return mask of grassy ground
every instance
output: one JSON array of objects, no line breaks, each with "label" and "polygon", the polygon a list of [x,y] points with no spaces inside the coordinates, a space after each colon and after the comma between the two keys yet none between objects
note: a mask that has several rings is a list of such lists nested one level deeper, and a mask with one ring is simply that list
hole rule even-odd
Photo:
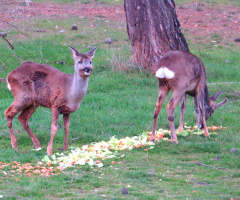
[{"label": "grassy ground", "polygon": [[[125,152],[125,156],[112,164],[110,160],[106,160],[102,169],[95,170],[87,166],[67,170],[59,175],[49,177],[39,176],[28,176],[24,174],[12,176],[5,176],[0,168],[0,194],[6,199],[164,199],[236,199],[240,198],[239,186],[240,182],[240,138],[240,126],[238,118],[240,111],[239,93],[240,89],[239,80],[239,47],[234,43],[228,46],[215,47],[206,43],[195,44],[190,41],[191,36],[186,33],[191,51],[202,59],[206,67],[210,94],[223,90],[219,102],[228,96],[229,100],[226,105],[218,109],[208,121],[208,125],[222,125],[228,127],[209,139],[199,136],[192,135],[179,139],[179,144],[175,145],[165,142],[159,144],[147,153],[142,149],[137,149]],[[14,43],[15,50],[11,50],[4,41],[0,39],[0,59],[4,64],[0,64],[0,78],[4,77],[23,62],[29,60],[49,64],[67,73],[73,73],[73,61],[67,45],[71,45],[83,52],[89,51],[88,46],[98,46],[94,61],[94,71],[90,79],[88,91],[78,111],[71,115],[71,121],[69,141],[74,141],[69,145],[76,146],[106,140],[115,135],[118,138],[137,135],[152,128],[154,108],[158,92],[158,82],[151,74],[140,69],[130,62],[130,46],[126,32],[125,23],[108,20],[101,18],[90,20],[88,18],[46,19],[42,17],[37,17],[17,24],[31,37],[24,37],[12,27],[8,27],[8,36],[14,38]],[[18,121],[14,119],[13,125],[18,142],[18,152],[10,148],[10,139],[3,113],[13,100],[4,82],[0,86],[0,162],[12,163],[14,160],[23,163],[38,163],[46,153],[46,148],[50,138],[50,131],[51,115],[50,110],[43,108],[38,108],[30,121],[30,126],[42,145],[42,150],[38,152],[32,150],[33,146],[31,140]],[[63,123],[61,118],[59,124],[59,129],[54,139],[53,152],[58,152],[58,148],[63,147],[64,136]],[[189,97],[187,101],[187,108],[185,120],[189,125],[194,125],[193,100]],[[158,127],[169,129],[165,103],[161,112]],[[72,23],[82,28],[76,32],[70,30]],[[109,45],[104,42],[107,36],[116,41]],[[62,34],[54,28],[57,25],[67,31]],[[175,114],[177,127],[180,113],[178,108]],[[123,195],[121,191],[123,187],[127,187],[129,194]],[[35,32],[39,28],[43,28],[48,31],[44,33]],[[231,148],[236,148],[236,153],[230,152]],[[110,1],[98,1],[103,2],[108,6]],[[228,1],[236,5],[239,1]],[[220,160],[215,160],[216,156],[220,156]],[[7,173],[13,169],[6,168]],[[63,0],[60,3],[72,2]],[[64,64],[57,63],[64,60]],[[114,1],[118,4],[123,1]],[[205,165],[196,165],[197,162]],[[211,37],[216,37],[213,32]],[[132,69],[126,70],[127,66]]]}]

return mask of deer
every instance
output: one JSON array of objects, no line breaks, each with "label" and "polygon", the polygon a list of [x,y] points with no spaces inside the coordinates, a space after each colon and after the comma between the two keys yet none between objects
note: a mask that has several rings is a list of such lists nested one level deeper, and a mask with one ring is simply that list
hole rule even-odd
[{"label": "deer", "polygon": [[188,94],[194,98],[194,110],[197,127],[204,130],[204,137],[210,137],[209,135],[208,128],[206,122],[209,117],[213,114],[215,110],[223,105],[227,102],[227,98],[221,102],[215,104],[216,100],[222,92],[221,91],[217,93],[210,97],[208,92],[206,71],[204,66],[201,60],[196,56],[188,52],[173,50],[175,51],[170,51],[164,54],[157,64],[156,64],[154,72],[159,82],[159,92],[154,113],[154,119],[152,132],[150,138],[151,141],[155,142],[155,134],[158,116],[161,109],[164,101],[168,94],[171,89],[172,91],[172,95],[167,105],[167,110],[168,120],[170,125],[171,143],[178,143],[178,141],[175,130],[174,117],[174,113],[175,109],[179,102],[181,102],[181,106],[180,122],[178,130],[179,132],[183,132],[184,120],[184,116],[186,109],[186,95]]},{"label": "deer", "polygon": [[18,150],[16,137],[15,137],[12,125],[13,118],[19,113],[18,119],[24,129],[29,135],[36,150],[41,149],[40,143],[28,125],[28,121],[38,106],[46,107],[51,109],[52,116],[51,129],[51,135],[49,143],[47,147],[47,154],[52,156],[52,147],[55,134],[58,129],[58,118],[61,113],[63,116],[63,121],[65,137],[64,140],[64,150],[68,149],[68,135],[70,123],[70,114],[77,111],[87,91],[89,79],[93,69],[92,62],[96,49],[96,47],[85,53],[81,53],[72,47],[69,46],[74,62],[74,74],[66,74],[51,66],[44,64],[35,63],[31,61],[25,62],[19,67],[10,72],[7,77],[7,81],[8,87],[14,98],[14,100],[10,106],[4,112],[6,119],[11,141],[11,147],[16,150]]}]

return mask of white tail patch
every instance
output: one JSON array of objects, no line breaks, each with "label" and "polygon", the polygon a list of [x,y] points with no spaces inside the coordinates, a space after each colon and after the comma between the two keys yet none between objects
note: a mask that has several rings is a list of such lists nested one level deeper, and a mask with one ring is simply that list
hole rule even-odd
[{"label": "white tail patch", "polygon": [[162,67],[159,69],[158,70],[155,75],[156,75],[157,78],[163,78],[172,79],[174,77],[175,73],[167,68],[168,67]]},{"label": "white tail patch", "polygon": [[9,83],[8,82],[7,80],[7,86],[10,91],[11,91],[11,87]]}]

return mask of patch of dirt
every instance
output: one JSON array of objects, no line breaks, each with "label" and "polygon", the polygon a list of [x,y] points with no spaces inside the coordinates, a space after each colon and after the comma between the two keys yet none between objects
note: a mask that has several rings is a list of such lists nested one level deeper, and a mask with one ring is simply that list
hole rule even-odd
[{"label": "patch of dirt", "polygon": [[[193,3],[184,4],[184,6],[176,6],[176,11],[184,33],[187,32],[194,38],[199,38],[209,40],[209,39],[214,40],[214,37],[219,40],[218,43],[230,40],[233,42],[235,38],[240,37],[240,7],[218,5],[213,8],[210,4],[204,3],[199,4],[192,2]],[[59,5],[59,4],[50,3],[46,4],[42,3],[32,3],[27,7],[24,1],[6,0],[0,1],[0,19],[17,25],[20,20],[36,19],[39,17],[43,17],[47,20],[56,18],[59,19],[65,19],[73,16],[78,17],[86,17],[90,20],[97,18],[104,18],[117,21],[125,21],[125,14],[123,6],[112,6],[96,3],[83,4],[79,2],[68,3]],[[5,30],[1,27],[8,26],[0,20],[0,29]],[[240,46],[240,43],[236,44]]]},{"label": "patch of dirt", "polygon": [[103,4],[94,3],[84,4],[77,2],[70,3],[64,4],[56,4],[50,3],[46,4],[42,3],[32,3],[27,7],[25,3],[17,1],[12,0],[0,3],[0,17],[1,19],[9,22],[19,20],[24,20],[35,17],[39,17],[43,16],[47,19],[56,18],[56,16],[61,19],[65,19],[73,16],[82,17],[86,17],[92,19],[96,17],[105,18],[121,21],[125,20],[125,13],[122,6],[107,6]]},{"label": "patch of dirt", "polygon": [[[177,7],[178,18],[181,24],[183,31],[189,30],[189,33],[194,37],[201,37],[201,40],[207,40],[211,39],[214,40],[214,37],[220,44],[226,41],[230,41],[234,42],[234,38],[240,37],[240,7],[228,6],[218,5],[216,9],[206,4],[200,3],[202,4],[187,4],[184,8],[180,7]],[[216,40],[211,42],[217,42]]]}]

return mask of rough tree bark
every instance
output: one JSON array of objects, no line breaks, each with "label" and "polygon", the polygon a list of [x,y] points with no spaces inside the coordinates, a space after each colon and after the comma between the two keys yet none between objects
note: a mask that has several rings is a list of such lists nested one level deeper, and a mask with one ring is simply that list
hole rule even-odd
[{"label": "rough tree bark", "polygon": [[128,35],[131,42],[132,50],[132,57],[134,62],[143,67],[148,68],[154,69],[155,64],[156,64],[163,54],[171,50],[178,50],[189,51],[187,43],[181,31],[180,23],[178,21],[175,9],[175,4],[173,0],[124,0],[124,8],[126,13],[127,29]]}]

